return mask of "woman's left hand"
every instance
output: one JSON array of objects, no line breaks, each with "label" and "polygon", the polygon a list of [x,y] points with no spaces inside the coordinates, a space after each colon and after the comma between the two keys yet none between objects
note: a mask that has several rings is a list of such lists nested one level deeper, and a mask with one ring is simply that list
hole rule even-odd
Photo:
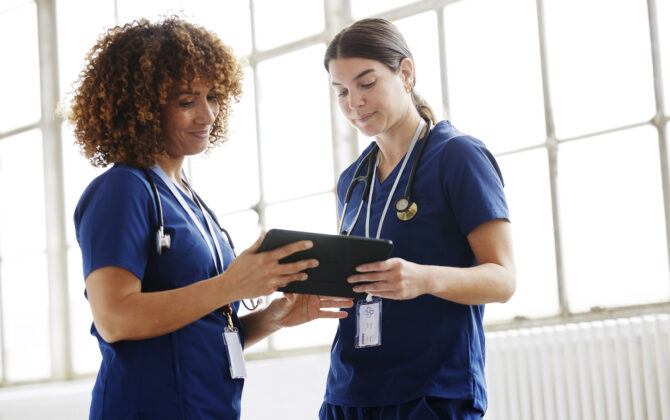
[{"label": "woman's left hand", "polygon": [[327,308],[352,308],[354,299],[301,294],[285,293],[283,297],[272,301],[268,308],[272,313],[273,317],[280,327],[287,327],[296,326],[313,320],[319,318],[345,318],[348,314],[343,311],[335,311],[323,310]]},{"label": "woman's left hand", "polygon": [[[420,265],[405,260],[400,258],[392,258],[390,259],[361,265],[357,267],[357,271],[362,274],[351,275],[347,280],[350,284],[355,284],[354,292],[370,293],[375,296],[399,300],[405,300],[414,298],[427,292],[426,287],[421,279],[425,276],[420,276]],[[360,282],[373,282],[373,283],[362,285],[355,285]]]}]

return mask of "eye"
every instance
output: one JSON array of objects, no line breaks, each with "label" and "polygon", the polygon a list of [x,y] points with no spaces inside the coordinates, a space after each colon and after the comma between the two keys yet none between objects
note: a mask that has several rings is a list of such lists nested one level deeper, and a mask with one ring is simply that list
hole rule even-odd
[{"label": "eye", "polygon": [[376,81],[372,81],[368,83],[366,83],[361,85],[362,88],[368,89],[374,86],[375,82]]},{"label": "eye", "polygon": [[180,107],[188,107],[192,105],[193,103],[193,101],[180,101],[179,103]]},{"label": "eye", "polygon": [[340,97],[345,97],[347,95],[348,91],[346,90],[341,90],[337,92],[337,96]]},{"label": "eye", "polygon": [[207,100],[211,102],[218,102],[218,99],[216,95],[212,94],[207,96]]}]

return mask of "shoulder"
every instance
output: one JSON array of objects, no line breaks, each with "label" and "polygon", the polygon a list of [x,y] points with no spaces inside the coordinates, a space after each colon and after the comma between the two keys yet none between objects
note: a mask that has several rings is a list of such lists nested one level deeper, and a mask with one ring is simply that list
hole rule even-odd
[{"label": "shoulder", "polygon": [[150,186],[143,171],[139,169],[123,165],[116,164],[98,176],[87,186],[82,195],[77,206],[76,215],[91,207],[98,207],[113,206],[115,209],[122,205],[131,203],[144,204],[150,197]]},{"label": "shoulder", "polygon": [[484,173],[491,174],[494,178],[498,178],[502,184],[503,177],[498,164],[495,158],[482,141],[475,137],[461,132],[454,127],[449,121],[442,121],[435,126],[434,130],[434,134],[431,134],[431,142],[435,134],[434,153],[439,156],[441,168],[443,169],[445,174],[455,176],[458,180],[463,176],[472,176],[467,174]]},{"label": "shoulder", "polygon": [[144,186],[148,187],[149,185],[145,175],[141,169],[136,168],[123,165],[116,164],[95,178],[88,186],[84,194],[90,190],[94,190],[105,189],[107,193],[124,191],[131,192],[136,189]]},{"label": "shoulder", "polygon": [[482,141],[470,135],[464,133],[454,127],[450,121],[446,120],[438,123],[433,129],[430,139],[442,152],[472,152],[478,150],[482,151],[487,150],[486,147]]}]

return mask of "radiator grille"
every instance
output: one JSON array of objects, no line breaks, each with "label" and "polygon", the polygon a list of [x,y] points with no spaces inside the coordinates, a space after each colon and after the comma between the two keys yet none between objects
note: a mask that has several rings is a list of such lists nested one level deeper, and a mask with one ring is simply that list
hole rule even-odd
[{"label": "radiator grille", "polygon": [[529,420],[544,419],[569,420],[614,419],[670,420],[670,314],[660,314],[640,317],[570,324],[487,333],[487,356],[486,365],[489,401],[486,420]]}]

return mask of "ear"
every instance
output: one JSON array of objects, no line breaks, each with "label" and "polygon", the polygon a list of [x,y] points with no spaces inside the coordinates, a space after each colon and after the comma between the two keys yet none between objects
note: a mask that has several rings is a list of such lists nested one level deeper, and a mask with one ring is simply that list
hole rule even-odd
[{"label": "ear", "polygon": [[399,68],[399,72],[402,78],[405,87],[413,88],[414,84],[414,64],[412,60],[408,58],[404,58],[401,62]]}]

